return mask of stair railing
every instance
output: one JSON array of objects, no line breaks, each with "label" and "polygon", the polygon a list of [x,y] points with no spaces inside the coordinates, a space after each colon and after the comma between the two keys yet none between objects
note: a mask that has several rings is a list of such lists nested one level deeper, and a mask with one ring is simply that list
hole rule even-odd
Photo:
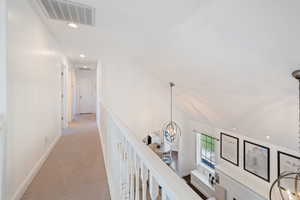
[{"label": "stair railing", "polygon": [[158,199],[167,200],[202,200],[190,187],[153,152],[131,131],[107,108],[101,105],[99,115],[97,118],[105,163],[110,190],[111,198],[113,200],[154,200]]}]

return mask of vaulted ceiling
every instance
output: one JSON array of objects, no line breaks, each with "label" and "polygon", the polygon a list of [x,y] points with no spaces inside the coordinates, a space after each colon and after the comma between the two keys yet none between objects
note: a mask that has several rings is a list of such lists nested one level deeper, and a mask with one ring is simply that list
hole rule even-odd
[{"label": "vaulted ceiling", "polygon": [[[235,128],[241,133],[265,140],[269,134],[273,143],[295,148],[297,134],[297,82],[290,76],[293,70],[300,68],[300,11],[300,1],[296,0],[275,1],[271,0],[229,0],[225,1],[209,0],[93,0],[73,0],[96,7],[96,27],[81,26],[77,29],[70,29],[65,22],[45,20],[50,30],[55,36],[69,57],[76,60],[80,53],[85,53],[89,60],[96,60],[100,58],[105,62],[111,59],[124,59],[147,70],[153,77],[163,81],[169,77],[178,84],[177,101],[180,109],[192,119],[197,120],[201,119],[214,126],[229,129]],[[290,140],[282,141],[283,136]]]}]

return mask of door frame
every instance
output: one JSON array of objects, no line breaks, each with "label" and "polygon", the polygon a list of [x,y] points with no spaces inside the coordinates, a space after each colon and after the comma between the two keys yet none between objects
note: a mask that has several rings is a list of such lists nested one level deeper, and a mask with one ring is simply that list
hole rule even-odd
[{"label": "door frame", "polygon": [[61,115],[60,113],[61,119],[62,129],[64,129],[68,127],[67,112],[68,112],[67,108],[68,104],[67,99],[67,91],[68,93],[67,86],[67,78],[68,68],[66,64],[62,63],[61,66],[60,82],[61,84],[60,98],[61,106]]},{"label": "door frame", "polygon": [[5,175],[6,163],[6,150],[7,136],[6,138],[7,132],[7,50],[6,46],[7,46],[6,42],[7,36],[7,2],[6,0],[2,0],[1,2],[0,0],[0,200],[6,199],[5,198],[5,190],[6,192],[5,183],[6,179]]}]

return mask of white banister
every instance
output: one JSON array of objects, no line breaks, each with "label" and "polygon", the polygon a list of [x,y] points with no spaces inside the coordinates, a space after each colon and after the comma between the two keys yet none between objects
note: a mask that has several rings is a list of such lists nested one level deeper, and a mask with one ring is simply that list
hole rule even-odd
[{"label": "white banister", "polygon": [[107,108],[101,105],[100,114],[97,119],[100,119],[100,134],[105,162],[112,200],[146,200],[150,197],[153,200],[159,199],[168,200],[202,200],[188,185],[151,150],[141,141]]}]

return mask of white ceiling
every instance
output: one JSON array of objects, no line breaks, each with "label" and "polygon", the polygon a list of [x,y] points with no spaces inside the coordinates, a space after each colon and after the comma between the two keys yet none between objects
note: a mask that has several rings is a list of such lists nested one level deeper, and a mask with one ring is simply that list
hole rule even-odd
[{"label": "white ceiling", "polygon": [[[47,20],[47,24],[58,40],[69,57],[76,60],[81,52],[88,55],[88,60],[93,62],[99,58],[105,62],[111,59],[123,58],[142,67],[152,73],[155,78],[164,81],[167,73],[177,84],[178,88],[177,99],[182,110],[195,120],[204,119],[216,127],[222,127],[228,129],[236,128],[241,133],[265,140],[266,135],[271,135],[271,142],[292,148],[296,148],[296,140],[297,124],[297,82],[291,78],[291,72],[300,67],[300,0],[292,0],[277,1],[271,0],[230,0],[224,1],[208,0],[73,0],[96,7],[96,27],[81,26],[77,29],[71,29],[63,22]],[[286,135],[287,141],[281,139]]]}]

